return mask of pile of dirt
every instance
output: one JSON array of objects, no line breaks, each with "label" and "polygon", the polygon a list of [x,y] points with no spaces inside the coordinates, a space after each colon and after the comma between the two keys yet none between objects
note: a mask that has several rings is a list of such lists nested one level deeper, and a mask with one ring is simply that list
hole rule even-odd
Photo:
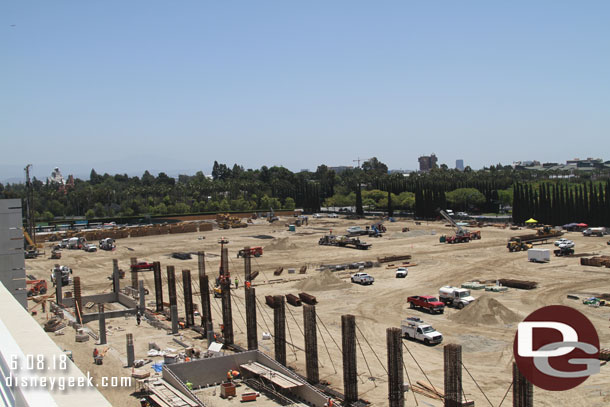
[{"label": "pile of dirt", "polygon": [[273,239],[273,241],[268,245],[264,247],[264,250],[290,250],[299,248],[293,243],[289,242],[289,238],[287,237],[282,237],[284,238],[279,238]]},{"label": "pile of dirt", "polygon": [[349,288],[352,286],[347,282],[342,280],[329,270],[326,270],[321,272],[317,275],[302,281],[295,283],[294,286],[298,290],[306,292],[313,291],[323,291],[336,290]]},{"label": "pile of dirt", "polygon": [[485,294],[467,306],[462,310],[450,316],[449,319],[455,322],[460,323],[474,325],[501,325],[519,323],[522,319],[522,317],[505,306],[497,300],[493,298],[488,294]]}]

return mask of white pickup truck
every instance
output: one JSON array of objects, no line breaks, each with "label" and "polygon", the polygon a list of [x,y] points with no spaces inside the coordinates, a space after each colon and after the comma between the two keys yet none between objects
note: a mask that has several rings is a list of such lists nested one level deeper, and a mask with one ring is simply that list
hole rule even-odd
[{"label": "white pickup truck", "polygon": [[443,336],[430,325],[424,323],[424,321],[419,318],[408,318],[403,320],[401,326],[403,337],[420,341],[428,345],[438,344],[442,342]]},{"label": "white pickup truck", "polygon": [[351,280],[353,283],[357,283],[365,285],[369,285],[373,284],[374,280],[374,278],[367,273],[362,272],[358,272],[351,276]]}]

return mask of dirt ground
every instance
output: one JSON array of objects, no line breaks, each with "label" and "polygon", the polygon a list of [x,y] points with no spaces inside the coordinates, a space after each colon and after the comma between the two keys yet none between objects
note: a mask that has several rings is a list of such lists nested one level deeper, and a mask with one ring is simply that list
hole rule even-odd
[{"label": "dirt ground", "polygon": [[[427,380],[415,359],[433,384],[443,389],[443,345],[454,342],[463,345],[463,362],[484,392],[484,396],[467,373],[463,371],[463,386],[467,398],[479,405],[499,405],[511,383],[512,345],[518,322],[539,307],[555,304],[569,305],[584,313],[596,327],[602,347],[610,347],[610,307],[593,308],[565,296],[574,293],[582,298],[591,294],[610,293],[610,269],[580,266],[578,257],[552,258],[549,264],[529,263],[525,252],[509,253],[505,246],[508,236],[523,233],[494,227],[482,227],[482,240],[453,245],[439,243],[439,235],[451,233],[451,229],[439,222],[416,224],[411,220],[385,223],[389,231],[380,238],[363,238],[373,247],[366,251],[318,245],[318,240],[325,232],[344,233],[347,226],[372,224],[372,220],[310,219],[309,224],[289,233],[286,218],[272,224],[262,221],[243,229],[133,238],[118,240],[116,251],[91,253],[64,250],[62,260],[36,259],[26,261],[27,273],[48,280],[53,263],[67,265],[80,277],[84,295],[111,291],[112,259],[117,258],[121,268],[128,271],[130,257],[148,261],[160,261],[165,275],[165,265],[175,265],[180,311],[183,312],[181,270],[190,269],[193,274],[194,301],[198,304],[197,258],[183,261],[171,258],[171,252],[206,252],[206,271],[212,276],[217,274],[220,250],[218,239],[222,236],[228,237],[231,273],[240,279],[239,289],[233,292],[233,310],[235,343],[246,345],[243,293],[243,260],[235,258],[237,250],[246,246],[264,246],[264,255],[252,260],[252,269],[261,273],[254,282],[258,300],[259,348],[273,357],[273,341],[261,339],[262,331],[272,332],[273,312],[264,305],[264,295],[283,295],[305,291],[317,297],[316,311],[323,324],[318,340],[321,378],[342,392],[341,334],[341,314],[355,314],[362,353],[358,350],[359,396],[375,405],[387,405],[386,348],[386,328],[400,326],[400,321],[408,316],[419,316],[443,334],[443,344],[434,347],[405,340],[404,359],[411,382]],[[102,366],[94,366],[91,355],[95,342],[75,343],[73,331],[66,329],[63,336],[49,335],[63,348],[72,350],[77,366],[95,376],[130,376],[130,369],[125,368],[125,333],[133,332],[137,359],[146,357],[149,342],[155,342],[162,348],[183,349],[169,336],[144,322],[138,327],[133,317],[110,319],[109,352]],[[539,282],[538,288],[530,291],[511,289],[503,293],[472,291],[474,298],[485,297],[462,310],[448,308],[441,316],[409,310],[405,299],[410,295],[438,295],[439,286],[460,284],[475,279],[494,280],[500,278],[513,278]],[[590,407],[610,405],[610,365],[574,389],[562,392],[550,392],[534,388],[535,406],[586,405]],[[406,279],[395,279],[393,270],[382,266],[366,270],[376,279],[374,285],[362,286],[350,283],[349,272],[339,271],[329,276],[316,270],[320,265],[375,260],[378,256],[411,254],[414,264]],[[288,341],[287,364],[305,375],[305,360],[301,310],[287,304]],[[565,235],[576,242],[576,253],[610,254],[607,238],[586,237],[574,232]],[[135,382],[131,387],[99,388],[113,405],[138,406],[137,399],[129,395],[137,389]],[[153,272],[142,272],[141,276],[150,292],[146,302],[154,301]],[[196,339],[193,332],[182,331],[186,342],[205,349],[205,342]],[[440,402],[415,393],[420,406],[441,406]],[[215,328],[221,320],[219,300],[215,300],[212,308]],[[416,405],[413,392],[405,394],[407,405]],[[276,267],[285,267],[279,278],[272,273]],[[302,265],[308,266],[306,275],[297,274]],[[502,405],[512,405],[512,391]],[[98,329],[97,322],[87,324],[95,333]],[[130,285],[129,272],[122,285]],[[539,247],[554,249],[552,242]],[[296,268],[296,273],[289,275],[288,268]],[[40,313],[37,318],[42,322],[46,316]]]}]

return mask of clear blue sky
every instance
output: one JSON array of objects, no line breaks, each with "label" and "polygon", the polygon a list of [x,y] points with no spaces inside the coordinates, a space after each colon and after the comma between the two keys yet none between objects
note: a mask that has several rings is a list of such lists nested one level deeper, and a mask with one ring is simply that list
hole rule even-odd
[{"label": "clear blue sky", "polygon": [[210,170],[213,160],[255,168],[265,165],[282,165],[292,170],[315,169],[318,164],[349,165],[355,158],[376,156],[391,168],[416,169],[418,155],[434,153],[452,168],[459,157],[474,168],[517,160],[563,161],[575,157],[593,156],[610,159],[610,1],[537,1],[232,1],[5,1],[0,5],[0,152],[0,178],[20,177],[27,162],[46,174],[56,164],[66,173],[87,173],[92,166],[99,172]]}]

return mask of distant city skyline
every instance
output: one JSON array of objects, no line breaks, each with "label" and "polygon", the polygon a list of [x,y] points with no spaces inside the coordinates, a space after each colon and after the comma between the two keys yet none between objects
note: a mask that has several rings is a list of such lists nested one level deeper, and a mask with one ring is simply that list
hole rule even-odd
[{"label": "distant city skyline", "polygon": [[594,1],[582,4],[538,1],[442,3],[389,0],[380,4],[346,1],[294,3],[263,0],[252,2],[127,2],[112,0],[103,2],[35,1],[4,3],[0,15],[0,47],[2,51],[0,107],[0,179],[23,178],[22,168],[30,162],[37,178],[47,177],[56,165],[66,174],[85,175],[94,167],[99,173],[190,172],[199,169],[208,173],[214,161],[251,168],[279,165],[295,171],[325,163],[330,166],[353,165],[353,160],[376,156],[391,169],[417,170],[417,157],[433,153],[451,169],[458,158],[474,169],[521,160],[559,161],[592,155],[606,145],[610,128],[610,82],[607,77],[610,61],[608,49],[610,2]]}]

